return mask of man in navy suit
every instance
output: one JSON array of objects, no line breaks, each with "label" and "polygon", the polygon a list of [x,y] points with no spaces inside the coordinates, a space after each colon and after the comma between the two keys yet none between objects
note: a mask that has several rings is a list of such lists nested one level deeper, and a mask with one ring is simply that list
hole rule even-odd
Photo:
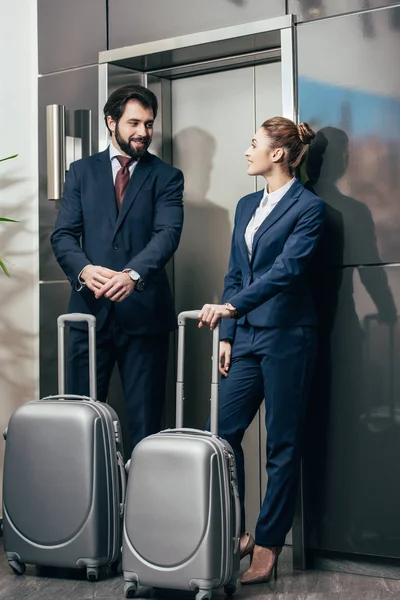
[{"label": "man in navy suit", "polygon": [[[165,395],[169,332],[176,328],[174,305],[165,267],[178,247],[183,223],[183,174],[148,152],[158,107],[156,96],[146,88],[136,85],[127,85],[115,91],[104,106],[105,121],[111,135],[111,145],[104,151],[72,164],[66,178],[64,192],[51,241],[56,258],[71,283],[70,311],[93,314],[97,320],[98,399],[106,401],[112,369],[117,361],[126,400],[132,448],[143,438],[159,430]],[[88,395],[88,342],[84,324],[74,324],[69,339],[68,392]]]}]

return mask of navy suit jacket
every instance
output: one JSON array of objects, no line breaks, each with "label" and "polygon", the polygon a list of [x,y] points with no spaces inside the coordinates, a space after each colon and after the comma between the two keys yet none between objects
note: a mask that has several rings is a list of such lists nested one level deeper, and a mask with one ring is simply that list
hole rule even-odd
[{"label": "navy suit jacket", "polygon": [[72,164],[66,178],[64,192],[51,241],[56,258],[72,285],[69,311],[95,314],[99,330],[103,325],[112,304],[105,296],[96,301],[94,294],[86,287],[79,291],[78,276],[85,266],[91,264],[103,266],[118,271],[132,269],[138,272],[144,281],[145,287],[142,292],[134,292],[124,301],[115,303],[115,315],[122,328],[130,334],[157,334],[175,329],[177,324],[173,301],[165,267],[178,247],[183,223],[183,173],[148,153],[140,160],[133,171],[119,214],[117,209],[109,150],[107,150],[76,162]]},{"label": "navy suit jacket", "polygon": [[247,323],[255,327],[315,326],[316,318],[313,299],[308,279],[308,271],[311,259],[317,247],[322,234],[325,217],[325,206],[323,201],[308,190],[297,180],[263,222],[254,236],[251,261],[249,258],[244,236],[248,224],[263,197],[263,191],[247,195],[239,201],[236,211],[228,272],[226,276],[222,301],[231,303],[239,313],[239,320],[225,319],[221,320],[221,339],[233,340],[237,323],[242,324]]}]

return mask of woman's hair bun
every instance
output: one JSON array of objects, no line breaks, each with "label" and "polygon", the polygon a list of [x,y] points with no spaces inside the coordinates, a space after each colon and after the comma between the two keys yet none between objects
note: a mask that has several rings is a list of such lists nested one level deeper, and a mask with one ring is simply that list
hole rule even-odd
[{"label": "woman's hair bun", "polygon": [[297,128],[299,137],[302,143],[306,145],[310,144],[311,140],[315,137],[315,133],[314,132],[305,121],[296,126],[298,127]]}]

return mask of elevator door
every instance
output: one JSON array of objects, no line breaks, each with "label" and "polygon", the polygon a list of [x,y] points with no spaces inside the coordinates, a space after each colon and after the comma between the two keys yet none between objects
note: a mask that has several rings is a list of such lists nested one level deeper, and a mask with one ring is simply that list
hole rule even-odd
[{"label": "elevator door", "polygon": [[[177,311],[200,308],[205,303],[220,303],[223,287],[223,280],[227,269],[234,216],[237,203],[241,197],[263,187],[264,180],[247,176],[245,152],[255,131],[267,118],[281,114],[281,63],[275,62],[256,66],[176,80],[172,82],[172,111],[173,165],[183,170],[185,178],[185,223],[180,245],[174,261],[175,302]],[[194,323],[188,328],[186,349],[185,426],[205,427],[209,411],[211,360],[211,336],[208,330],[197,331]],[[263,406],[245,436],[244,443],[247,493],[246,498],[247,528],[253,531],[266,485],[264,410]]]}]

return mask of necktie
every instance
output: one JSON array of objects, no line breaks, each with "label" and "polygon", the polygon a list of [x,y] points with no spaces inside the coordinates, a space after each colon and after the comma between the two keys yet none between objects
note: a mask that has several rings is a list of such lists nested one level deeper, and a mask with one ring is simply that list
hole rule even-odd
[{"label": "necktie", "polygon": [[130,179],[129,166],[133,163],[133,158],[119,155],[115,157],[117,158],[121,166],[116,176],[115,183],[115,191],[118,209],[120,210],[122,205],[123,199]]}]

